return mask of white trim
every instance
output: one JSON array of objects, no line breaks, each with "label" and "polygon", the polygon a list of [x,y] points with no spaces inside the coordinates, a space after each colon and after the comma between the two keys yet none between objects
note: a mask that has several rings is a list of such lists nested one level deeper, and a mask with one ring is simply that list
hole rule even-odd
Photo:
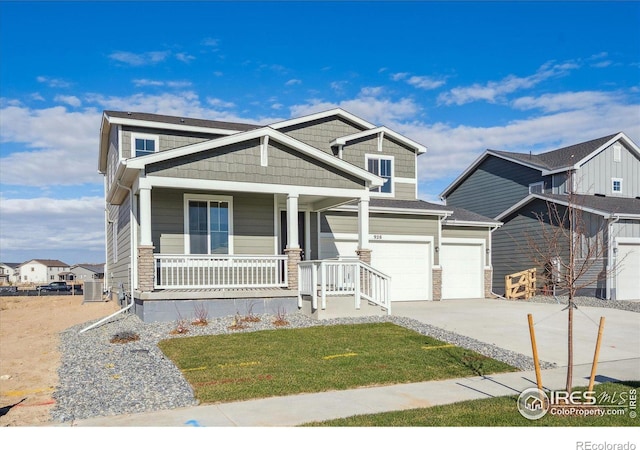
[{"label": "white trim", "polygon": [[[453,211],[443,210],[432,210],[420,209],[404,208],[382,207],[375,207],[369,206],[369,213],[396,214],[423,215],[434,215],[444,217],[452,216]],[[345,211],[352,212],[357,211],[357,206],[353,205],[342,205],[330,209],[329,211]],[[495,222],[491,224],[495,226]]]},{"label": "white trim", "polygon": [[328,110],[292,119],[290,119],[274,123],[269,126],[274,129],[279,129],[325,118],[333,116],[337,116],[352,122],[365,128],[370,129],[375,128],[375,125],[360,118],[340,108],[337,108]]},{"label": "white trim", "polygon": [[378,187],[383,184],[383,180],[367,171],[316,148],[270,128],[258,129],[186,146],[136,158],[127,162],[127,166],[133,169],[143,169],[149,164],[160,162],[226,146],[237,143],[261,138],[267,136],[276,141],[320,161],[363,180],[372,187]]},{"label": "white trim", "polygon": [[[433,236],[429,235],[397,235],[391,234],[369,233],[369,242],[433,242]],[[333,239],[339,241],[349,241],[358,242],[358,233],[342,233],[322,232],[318,234],[321,239]]]},{"label": "white trim", "polygon": [[421,154],[427,151],[426,147],[390,129],[385,126],[381,126],[349,135],[336,138],[330,144],[330,146],[338,146],[347,145],[348,142],[369,136],[374,134],[378,134],[378,139],[377,148],[378,152],[382,152],[382,143],[385,134],[389,135],[392,138],[408,146],[413,148],[416,152]]},{"label": "white trim", "polygon": [[612,145],[613,155],[613,162],[620,163],[622,159],[622,145],[618,142],[617,142]]},{"label": "white trim", "polygon": [[503,223],[498,221],[494,222],[485,222],[469,221],[450,219],[445,218],[444,223],[442,224],[449,226],[460,226],[465,227],[463,226],[474,227],[484,227],[497,228],[502,227]]},{"label": "white trim", "polygon": [[278,194],[273,194],[273,204],[274,206],[273,211],[274,241],[274,255],[280,254],[279,242],[280,238],[279,225],[279,213],[278,198]]},{"label": "white trim", "polygon": [[417,179],[413,178],[403,177],[395,177],[395,181],[396,183],[411,184],[417,184]]},{"label": "white trim", "polygon": [[[152,155],[160,151],[159,146],[159,135],[149,134],[147,133],[131,132],[130,153],[130,158],[135,158]],[[149,140],[154,141],[154,152],[146,152],[149,154],[137,156],[136,149],[136,139],[146,140],[145,141]]]},{"label": "white trim", "polygon": [[261,139],[260,149],[261,159],[261,166],[263,167],[267,167],[268,165],[268,154],[269,136],[267,135],[268,136],[263,136]]},{"label": "white trim", "polygon": [[[542,195],[534,194],[529,195],[494,218],[495,220],[500,221],[505,217],[516,211],[533,200],[537,198],[546,202],[556,203],[564,206],[568,206],[569,202],[556,199],[549,198]],[[598,210],[593,208],[585,207],[581,205],[574,205],[574,207],[583,211],[606,217],[613,217],[619,214]]]},{"label": "white trim", "polygon": [[[365,170],[369,171],[368,170],[368,164],[370,160],[378,160],[378,166],[380,169],[380,161],[387,160],[391,162],[391,175],[388,181],[390,185],[390,192],[381,192],[383,184],[378,187],[373,188],[376,189],[380,189],[380,192],[374,190],[370,190],[371,197],[395,197],[395,157],[392,155],[370,154],[366,153],[365,156]],[[377,174],[373,174],[384,180],[385,178]]]},{"label": "white trim", "polygon": [[[234,248],[233,244],[234,240],[233,227],[233,196],[186,193],[185,193],[183,195],[184,225],[184,255],[191,255],[190,247],[189,222],[189,201],[227,202],[229,206],[228,217],[229,221],[228,226],[228,255],[234,255]],[[208,236],[207,255],[211,255],[210,250],[210,234],[208,229]]]},{"label": "white trim", "polygon": [[270,184],[264,183],[237,182],[231,181],[190,179],[188,178],[176,178],[156,176],[150,175],[140,180],[140,186],[176,188],[188,190],[210,190],[238,192],[247,192],[273,194],[289,194],[334,197],[341,197],[357,199],[370,197],[369,191],[357,189],[346,189],[322,187]]}]

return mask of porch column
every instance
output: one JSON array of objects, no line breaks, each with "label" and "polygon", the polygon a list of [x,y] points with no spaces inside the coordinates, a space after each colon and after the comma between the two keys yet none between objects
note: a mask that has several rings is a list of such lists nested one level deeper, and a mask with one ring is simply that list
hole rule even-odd
[{"label": "porch column", "polygon": [[356,252],[360,260],[368,264],[371,264],[371,249],[369,249],[369,199],[360,199],[358,205],[358,248]]},{"label": "porch column", "polygon": [[138,245],[137,260],[137,271],[138,291],[147,292],[153,291],[154,285],[154,264],[153,251],[154,249],[151,234],[151,188],[145,187],[139,189],[140,205],[139,217],[140,223],[140,240]]},{"label": "porch column", "polygon": [[288,237],[285,252],[288,258],[287,264],[288,280],[288,288],[294,290],[298,290],[298,264],[301,259],[301,248],[299,247],[298,216],[298,195],[290,194],[287,198],[287,233]]}]

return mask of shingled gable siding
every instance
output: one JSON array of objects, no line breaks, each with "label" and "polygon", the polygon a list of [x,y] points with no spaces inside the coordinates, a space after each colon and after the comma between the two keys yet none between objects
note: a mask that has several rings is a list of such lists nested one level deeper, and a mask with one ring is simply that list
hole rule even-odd
[{"label": "shingled gable siding", "polygon": [[[274,255],[274,218],[273,195],[220,192],[189,192],[196,194],[233,196],[233,216],[234,254],[269,255]],[[155,248],[155,252],[165,254],[184,254],[185,250],[184,229],[184,190],[154,189],[152,193],[152,237]]]},{"label": "shingled gable siding", "polygon": [[[603,194],[607,196],[612,196],[633,198],[640,195],[640,159],[623,145],[621,152],[621,157],[620,162],[615,162],[613,146],[610,146],[588,161],[582,166],[579,172],[576,183],[578,192],[582,194]],[[619,178],[623,180],[622,187],[622,193],[612,193],[612,178]]]},{"label": "shingled gable siding", "polygon": [[363,189],[364,181],[280,144],[271,142],[268,149],[268,167],[261,166],[259,139],[198,153],[153,164],[147,167],[147,175],[181,178],[274,184],[353,189]]},{"label": "shingled gable siding", "polygon": [[221,135],[200,133],[191,133],[176,131],[162,130],[150,128],[139,128],[123,127],[122,140],[122,155],[126,159],[136,155],[131,155],[131,137],[132,133],[138,133],[151,135],[155,135],[159,137],[159,151],[164,151],[185,146],[194,144],[208,140],[214,139]]},{"label": "shingled gable siding", "polygon": [[527,196],[529,192],[529,184],[542,180],[541,172],[530,168],[494,157],[489,156],[446,198],[447,205],[466,209],[491,218],[495,217],[509,208]]},{"label": "shingled gable siding", "polygon": [[279,131],[325,152],[330,154],[334,154],[329,143],[339,137],[350,135],[363,131],[365,128],[358,127],[347,121],[334,116],[300,124],[280,129]]}]

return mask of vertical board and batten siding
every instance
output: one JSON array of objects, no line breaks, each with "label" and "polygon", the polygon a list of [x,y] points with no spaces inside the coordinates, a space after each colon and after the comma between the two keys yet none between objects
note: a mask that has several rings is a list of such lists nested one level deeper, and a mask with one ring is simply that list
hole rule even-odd
[{"label": "vertical board and batten siding", "polygon": [[[108,223],[106,235],[107,247],[107,255],[108,285],[112,292],[120,292],[120,285],[122,284],[125,292],[131,293],[130,278],[131,250],[131,234],[130,211],[130,195],[119,205],[109,205],[108,210],[109,219],[117,222],[116,236],[114,236],[112,225]],[[113,244],[115,238],[117,241],[117,260],[113,260]]]},{"label": "vertical board and batten siding", "polygon": [[543,180],[540,171],[494,157],[489,155],[446,199],[447,205],[466,209],[491,218],[495,217],[526,197],[529,193],[529,184]]},{"label": "vertical board and batten siding", "polygon": [[126,159],[136,156],[132,152],[132,148],[131,135],[137,133],[158,136],[159,149],[156,151],[164,151],[189,145],[195,144],[220,137],[222,135],[201,133],[190,133],[181,131],[169,130],[164,130],[149,128],[140,128],[122,127],[122,157]]},{"label": "vertical board and batten siding", "polygon": [[[577,176],[576,186],[578,193],[591,195],[596,194],[603,194],[607,196],[611,196],[632,198],[640,195],[640,159],[620,142],[622,146],[620,162],[615,162],[613,146],[610,146],[585,163],[580,169]],[[612,188],[612,178],[619,178],[623,180],[622,185],[622,193],[613,193]]]},{"label": "vertical board and batten siding", "polygon": [[149,165],[146,170],[148,175],[193,179],[244,182],[260,184],[272,184],[357,189],[364,188],[364,181],[278,143],[270,143],[268,149],[268,163],[266,167],[261,165],[259,138],[219,148]]},{"label": "vertical board and batten siding", "polygon": [[614,239],[618,237],[625,238],[636,238],[640,237],[640,220],[620,220],[612,225],[612,234],[611,238]]},{"label": "vertical board and batten siding", "polygon": [[224,192],[189,192],[165,189],[153,189],[152,194],[152,237],[156,253],[167,254],[185,254],[184,219],[184,194],[224,195],[233,197],[233,235],[234,255],[274,255],[274,230],[273,195],[228,193]]},{"label": "vertical board and batten siding", "polygon": [[[485,242],[485,248],[490,248],[490,235],[491,233],[489,229],[485,227],[463,227],[459,226],[457,227],[444,225],[442,229],[442,238],[471,239],[483,239]],[[490,254],[486,254],[485,259],[485,266],[491,266],[491,259]]]}]

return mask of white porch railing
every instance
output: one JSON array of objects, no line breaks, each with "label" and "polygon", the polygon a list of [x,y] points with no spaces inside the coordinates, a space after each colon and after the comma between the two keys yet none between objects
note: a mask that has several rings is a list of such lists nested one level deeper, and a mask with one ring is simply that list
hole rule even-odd
[{"label": "white porch railing", "polygon": [[244,255],[239,256],[233,255],[173,255],[155,254],[154,259],[154,288],[159,289],[219,288],[255,288],[288,287],[287,267],[287,256],[283,255],[252,256]]},{"label": "white porch railing", "polygon": [[389,294],[389,287],[390,277],[375,269],[362,261],[349,259],[350,260],[331,260],[303,261],[298,264],[298,276],[299,292],[298,299],[299,307],[302,307],[302,295],[311,295],[312,309],[318,309],[318,297],[320,301],[320,309],[326,309],[326,300],[327,296],[354,295],[356,309],[360,309],[361,298],[385,309],[391,315],[391,304]]}]

